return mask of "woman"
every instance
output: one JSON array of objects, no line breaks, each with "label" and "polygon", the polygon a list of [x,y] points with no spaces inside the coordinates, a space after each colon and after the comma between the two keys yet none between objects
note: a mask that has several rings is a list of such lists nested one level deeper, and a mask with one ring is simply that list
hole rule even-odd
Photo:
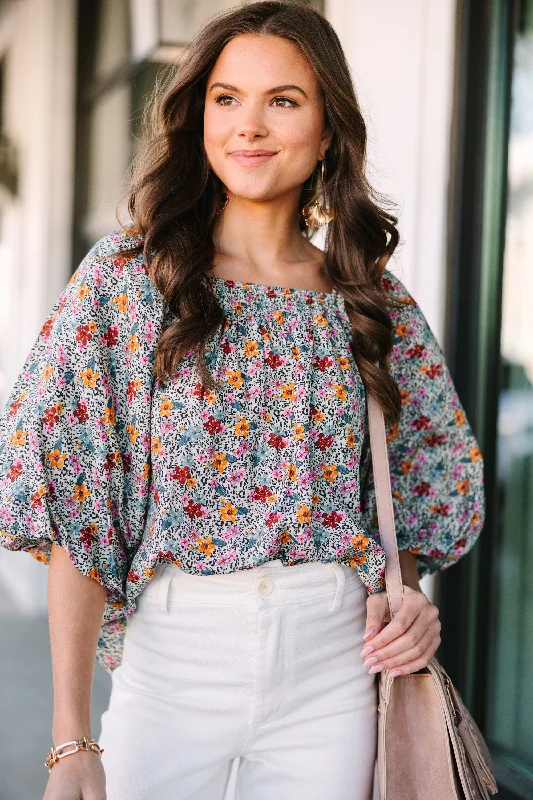
[{"label": "woman", "polygon": [[[131,221],[93,245],[48,318],[11,395],[2,422],[2,544],[50,563],[49,610],[54,678],[53,745],[91,736],[90,697],[95,654],[112,676],[111,704],[102,717],[101,753],[79,750],[52,765],[45,798],[171,799],[223,797],[232,758],[241,756],[237,780],[239,798],[370,799],[376,748],[376,674],[383,668],[406,675],[425,666],[440,644],[438,610],[420,590],[419,576],[447,568],[470,549],[481,530],[483,513],[482,460],[438,346],[416,302],[385,267],[397,243],[396,218],[382,210],[365,178],[365,128],[339,41],[326,19],[307,5],[263,1],[215,17],[198,35],[156,103],[156,127],[137,161],[130,196]],[[377,395],[389,424],[389,450],[405,597],[400,611],[390,623],[384,584],[384,554],[379,541],[366,417],[366,392]],[[303,234],[329,222],[323,252]]]}]

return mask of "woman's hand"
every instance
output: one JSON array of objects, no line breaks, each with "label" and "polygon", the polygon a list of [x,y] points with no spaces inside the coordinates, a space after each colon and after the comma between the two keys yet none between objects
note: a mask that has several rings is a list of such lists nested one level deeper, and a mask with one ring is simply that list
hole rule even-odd
[{"label": "woman's hand", "polygon": [[106,785],[105,774],[101,758],[97,753],[85,751],[79,751],[59,760],[51,769],[43,800],[106,800]]},{"label": "woman's hand", "polygon": [[366,658],[364,665],[369,667],[369,673],[376,673],[384,669],[390,669],[393,677],[414,672],[425,667],[439,646],[441,626],[438,609],[421,590],[404,584],[404,598],[399,610],[392,621],[383,628],[383,623],[390,620],[390,615],[386,591],[371,595],[367,599],[367,616],[365,642],[361,655]]}]

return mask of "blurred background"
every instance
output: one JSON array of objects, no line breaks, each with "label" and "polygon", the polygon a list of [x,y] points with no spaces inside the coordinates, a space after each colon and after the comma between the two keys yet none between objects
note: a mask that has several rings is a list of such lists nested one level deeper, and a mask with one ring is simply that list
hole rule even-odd
[{"label": "blurred background", "polygon": [[[488,739],[495,760],[502,799],[533,798],[533,579],[533,481],[533,0],[326,0],[315,2],[336,28],[348,57],[369,130],[369,179],[399,204],[402,243],[392,265],[421,306],[445,352],[461,399],[480,443],[486,464],[487,522],[479,543],[460,563],[425,586],[442,609],[443,641],[438,654]],[[207,17],[232,4],[217,0],[0,0],[0,399],[2,407],[45,318],[82,257],[97,240],[117,226],[115,211],[140,134],[141,114],[159,70],[174,59]],[[43,760],[51,744],[52,694],[46,606],[47,568],[24,553],[12,553],[0,549],[0,800],[34,800],[42,796],[48,775]],[[110,676],[95,665],[92,734],[98,739],[101,712],[108,706]]]}]

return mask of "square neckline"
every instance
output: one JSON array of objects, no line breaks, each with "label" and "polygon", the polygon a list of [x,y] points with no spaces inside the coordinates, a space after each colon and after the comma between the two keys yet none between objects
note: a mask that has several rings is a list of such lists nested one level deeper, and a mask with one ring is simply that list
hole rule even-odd
[{"label": "square neckline", "polygon": [[318,296],[335,297],[340,294],[335,286],[331,292],[308,289],[300,287],[288,287],[277,285],[268,285],[249,281],[245,281],[229,278],[224,278],[220,276],[205,276],[208,280],[222,282],[225,284],[233,284],[245,289],[248,286],[264,290],[270,290],[294,293],[303,293]]}]

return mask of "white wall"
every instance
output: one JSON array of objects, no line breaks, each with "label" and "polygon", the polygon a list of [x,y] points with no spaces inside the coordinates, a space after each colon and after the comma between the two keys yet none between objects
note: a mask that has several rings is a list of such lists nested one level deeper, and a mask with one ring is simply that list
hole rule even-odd
[{"label": "white wall", "polygon": [[369,178],[378,189],[387,193],[399,204],[401,213],[399,223],[401,242],[393,268],[419,303],[439,341],[443,340],[447,192],[454,61],[455,0],[378,0],[326,0],[326,14],[339,36],[350,65],[356,90],[368,128],[369,142],[368,146]]},{"label": "white wall", "polygon": [[[70,253],[73,194],[76,18],[74,0],[20,0],[8,5],[0,17],[0,54],[6,58],[5,94],[5,126],[7,135],[18,146],[19,188],[15,199],[1,191],[0,271],[3,298],[0,337],[1,402],[2,406],[45,319],[69,278],[71,263]],[[29,611],[44,610],[47,569],[28,554],[10,553],[2,548],[0,552],[0,583],[13,597],[18,606]]]},{"label": "white wall", "polygon": [[[418,302],[439,342],[443,343],[445,324],[445,296],[447,213],[453,90],[456,0],[381,0],[378,4],[364,0],[326,0],[326,14],[339,36],[351,69],[356,91],[367,126],[368,138],[368,177],[377,189],[388,194],[399,206],[400,243],[391,267]],[[422,588],[431,599],[435,597],[436,581],[435,577],[426,577],[421,581]]]}]

